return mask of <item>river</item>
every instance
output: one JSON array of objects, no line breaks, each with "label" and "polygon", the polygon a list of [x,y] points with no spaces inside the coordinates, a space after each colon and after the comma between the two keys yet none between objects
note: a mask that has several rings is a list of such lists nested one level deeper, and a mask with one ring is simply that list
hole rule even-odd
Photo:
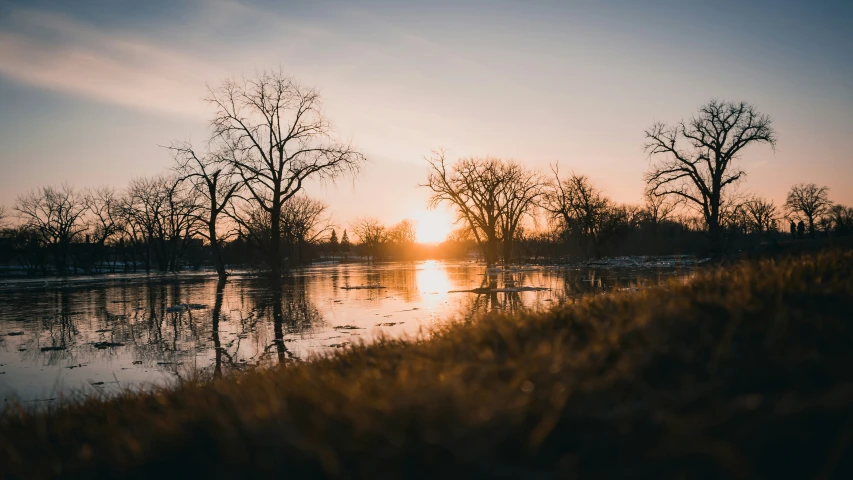
[{"label": "river", "polygon": [[[292,271],[275,289],[269,280],[247,272],[236,272],[222,285],[211,273],[187,273],[167,275],[125,275],[0,281],[0,396],[5,404],[55,402],[63,397],[111,393],[126,389],[163,385],[191,375],[217,375],[234,369],[308,360],[313,356],[360,342],[370,342],[379,336],[408,337],[428,334],[430,327],[453,318],[466,319],[487,311],[540,310],[590,294],[658,285],[670,279],[684,279],[692,275],[697,261],[688,257],[626,257],[570,266],[528,266],[489,270],[475,263],[434,261],[367,264],[323,264]],[[478,288],[497,289],[494,293],[459,292]]]}]

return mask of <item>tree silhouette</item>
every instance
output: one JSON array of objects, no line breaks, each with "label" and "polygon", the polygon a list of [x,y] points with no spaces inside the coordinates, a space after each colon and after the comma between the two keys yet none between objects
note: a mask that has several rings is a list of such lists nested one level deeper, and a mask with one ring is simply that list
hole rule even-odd
[{"label": "tree silhouette", "polygon": [[5,205],[0,205],[0,229],[5,228],[7,223],[8,213],[8,211]]},{"label": "tree silhouette", "polygon": [[658,196],[647,190],[644,193],[644,207],[646,218],[652,226],[653,233],[657,233],[658,226],[672,215],[678,207],[681,202],[681,198],[668,199],[664,196]]},{"label": "tree silhouette", "polygon": [[[323,202],[304,195],[298,195],[290,199],[283,205],[279,220],[281,235],[279,243],[286,247],[286,251],[290,264],[297,265],[307,260],[307,246],[318,243],[324,235],[330,228],[330,219],[327,213],[328,206]],[[231,215],[240,225],[247,238],[264,252],[268,252],[271,248],[271,241],[269,237],[272,221],[270,213],[256,204],[251,204],[238,215]]]},{"label": "tree silhouette", "polygon": [[414,223],[408,219],[404,219],[395,225],[387,229],[387,237],[389,242],[394,244],[401,245],[413,244],[416,240],[416,231]]},{"label": "tree silhouette", "polygon": [[792,187],[788,194],[786,201],[785,206],[791,216],[801,221],[805,221],[808,225],[810,236],[815,238],[815,220],[827,211],[832,204],[828,197],[829,188],[824,186],[820,187],[813,183],[801,183]]},{"label": "tree silhouette", "polygon": [[320,96],[314,89],[304,87],[280,72],[264,71],[249,79],[227,80],[216,90],[210,88],[208,100],[217,110],[212,121],[214,131],[213,138],[224,146],[223,151],[228,152],[228,160],[236,170],[247,191],[247,196],[270,215],[271,223],[269,235],[271,247],[267,258],[273,277],[280,277],[282,265],[281,244],[281,214],[284,204],[302,190],[305,182],[312,179],[333,181],[343,175],[356,173],[364,162],[364,156],[349,145],[332,139],[332,127],[321,111]]},{"label": "tree silhouette", "polygon": [[73,187],[64,184],[60,187],[44,187],[32,191],[28,194],[19,197],[15,205],[15,209],[23,219],[25,227],[35,231],[43,245],[52,253],[57,274],[65,274],[68,263],[68,255],[70,244],[88,228],[82,220],[86,209],[86,204],[84,196],[76,192]]},{"label": "tree silhouette", "polygon": [[761,236],[770,231],[775,229],[777,213],[777,208],[773,202],[760,197],[752,197],[744,203],[744,211],[746,214],[748,223],[752,229]]},{"label": "tree silhouette", "polygon": [[340,248],[345,260],[347,255],[351,248],[351,243],[349,239],[347,231],[345,229],[341,238]]},{"label": "tree silhouette", "polygon": [[841,235],[848,234],[853,232],[853,208],[840,205],[832,205],[826,214],[829,219],[835,233]]},{"label": "tree silhouette", "polygon": [[333,258],[340,249],[340,245],[335,229],[332,229],[328,242],[329,249],[333,256]]},{"label": "tree silhouette", "polygon": [[502,213],[498,223],[503,250],[503,259],[505,263],[512,262],[513,248],[516,237],[520,232],[521,220],[527,216],[534,217],[535,211],[544,193],[543,186],[545,182],[538,172],[528,170],[518,163],[513,161],[504,161],[505,167],[505,186],[500,192],[499,199],[502,206]]},{"label": "tree silhouette", "polygon": [[189,142],[175,142],[169,148],[173,154],[176,164],[175,168],[179,177],[179,181],[188,181],[199,196],[205,200],[203,220],[207,228],[200,232],[209,242],[217,273],[220,278],[225,278],[227,275],[220,245],[222,237],[218,229],[218,220],[229,204],[234,196],[238,194],[241,186],[238,180],[234,166],[226,160],[229,156],[221,154],[197,155]]},{"label": "tree silhouette", "polygon": [[322,201],[303,195],[299,195],[290,199],[283,205],[281,219],[282,237],[289,249],[288,256],[292,264],[300,264],[307,260],[305,250],[306,246],[319,243],[321,239],[330,228],[331,220],[327,213],[328,205]]},{"label": "tree silhouette", "polygon": [[364,247],[369,259],[378,255],[380,249],[388,240],[388,231],[386,227],[380,223],[378,219],[371,217],[364,217],[355,220],[351,226],[360,243]]},{"label": "tree silhouette", "polygon": [[611,207],[611,202],[602,192],[593,186],[591,182],[586,176],[573,173],[566,179],[560,179],[558,169],[555,165],[552,169],[555,177],[550,184],[544,203],[545,208],[550,212],[552,216],[561,222],[566,232],[574,235],[584,243],[589,244],[595,242],[601,233],[604,219]]},{"label": "tree silhouette", "polygon": [[456,208],[457,218],[467,225],[474,237],[488,265],[493,265],[497,262],[499,238],[498,225],[501,209],[498,198],[498,192],[502,186],[503,180],[499,167],[499,160],[493,158],[481,159],[473,158],[463,159],[452,165],[448,165],[443,152],[439,151],[427,160],[431,171],[425,186],[433,190],[429,202],[429,207],[434,207],[441,203],[449,203]]},{"label": "tree silhouette", "polygon": [[124,220],[121,214],[121,195],[117,190],[111,187],[102,187],[88,190],[84,197],[88,217],[90,217],[88,223],[94,234],[94,242],[102,246],[110,239],[120,234],[124,228]]},{"label": "tree silhouette", "polygon": [[698,113],[688,121],[682,121],[672,126],[658,122],[645,132],[646,140],[644,147],[652,161],[651,167],[645,178],[650,192],[657,196],[676,196],[700,211],[707,226],[712,248],[716,250],[721,247],[721,207],[726,189],[747,175],[736,163],[744,148],[752,144],[768,143],[775,148],[776,138],[770,117],[757,112],[753,106],[744,102],[735,103],[713,100],[700,108]]},{"label": "tree silhouette", "polygon": [[177,271],[179,261],[192,238],[200,234],[202,223],[200,219],[201,205],[194,189],[185,187],[175,176],[162,176],[137,178],[131,181],[122,208],[123,214],[136,242],[144,246],[146,271],[150,269],[155,260],[159,271]]},{"label": "tree silhouette", "polygon": [[505,262],[510,260],[513,238],[522,218],[531,212],[541,194],[541,181],[536,173],[528,171],[518,162],[489,157],[483,158],[464,158],[451,165],[447,162],[443,151],[436,151],[432,157],[425,159],[431,168],[426,184],[420,185],[432,191],[429,202],[430,208],[442,203],[448,203],[455,207],[458,221],[462,221],[471,232],[488,265],[494,265],[499,257],[499,246],[503,241]]}]

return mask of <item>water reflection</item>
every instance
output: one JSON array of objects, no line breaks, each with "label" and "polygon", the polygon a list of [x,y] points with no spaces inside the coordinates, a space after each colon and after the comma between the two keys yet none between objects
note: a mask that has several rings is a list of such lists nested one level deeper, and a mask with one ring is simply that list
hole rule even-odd
[{"label": "water reflection", "polygon": [[[469,318],[483,311],[499,310],[511,312],[544,308],[586,294],[658,283],[673,276],[688,276],[692,266],[575,267],[529,267],[490,271],[471,263],[426,262],[376,265],[327,265],[300,270],[278,283],[248,275],[235,275],[225,283],[204,275],[95,277],[56,281],[19,281],[0,285],[0,398],[49,399],[74,391],[115,391],[122,387],[161,383],[191,372],[217,377],[249,365],[269,365],[304,360],[315,354],[363,341],[368,342],[379,335],[410,336],[450,317]],[[480,293],[450,293],[459,290],[473,290]]]},{"label": "water reflection", "polygon": [[[219,334],[219,328],[226,278],[218,279],[216,289],[214,306],[212,312],[211,336],[214,352],[214,378],[220,378],[222,375],[222,362],[224,349],[222,347]],[[229,355],[225,354],[229,361],[233,364],[233,360]]]}]

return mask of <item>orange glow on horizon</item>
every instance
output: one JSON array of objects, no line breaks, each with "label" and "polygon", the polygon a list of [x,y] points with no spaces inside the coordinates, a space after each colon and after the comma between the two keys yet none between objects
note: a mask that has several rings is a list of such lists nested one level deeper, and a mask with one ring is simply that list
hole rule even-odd
[{"label": "orange glow on horizon", "polygon": [[445,241],[450,233],[453,229],[453,221],[449,214],[440,210],[426,210],[412,216],[415,223],[416,235],[416,239],[418,243],[436,244]]}]

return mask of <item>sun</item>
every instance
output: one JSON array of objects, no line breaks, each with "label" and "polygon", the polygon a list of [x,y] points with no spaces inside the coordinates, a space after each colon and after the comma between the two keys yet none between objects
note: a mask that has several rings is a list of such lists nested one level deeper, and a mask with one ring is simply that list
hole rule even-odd
[{"label": "sun", "polygon": [[416,240],[420,243],[434,244],[445,241],[453,228],[453,224],[452,217],[446,212],[442,210],[424,210],[412,216],[416,226]]}]

